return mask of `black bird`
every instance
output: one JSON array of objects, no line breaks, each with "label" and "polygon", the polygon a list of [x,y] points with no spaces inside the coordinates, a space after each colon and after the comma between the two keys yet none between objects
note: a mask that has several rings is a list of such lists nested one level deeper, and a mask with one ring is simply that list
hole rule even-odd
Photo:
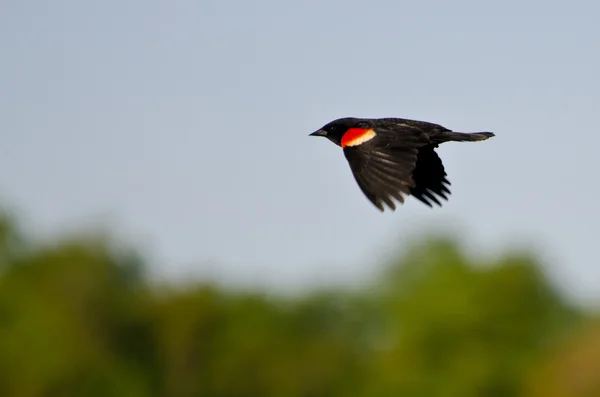
[{"label": "black bird", "polygon": [[309,135],[325,137],[342,148],[357,183],[364,194],[380,211],[384,211],[384,202],[393,212],[396,208],[393,198],[402,204],[406,196],[411,195],[430,207],[434,203],[442,207],[439,198],[448,200],[450,183],[441,160],[434,150],[442,143],[452,141],[470,142],[485,140],[496,135],[491,132],[462,133],[453,131],[434,123],[398,118],[365,119],[348,117],[332,121]]}]

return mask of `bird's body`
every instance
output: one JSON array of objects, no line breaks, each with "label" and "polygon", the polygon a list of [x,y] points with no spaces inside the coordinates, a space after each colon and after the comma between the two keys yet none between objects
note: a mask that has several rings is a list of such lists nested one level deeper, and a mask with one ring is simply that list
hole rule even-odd
[{"label": "bird's body", "polygon": [[461,133],[452,131],[440,125],[427,122],[397,118],[364,119],[358,118],[341,118],[327,124],[310,135],[327,137],[331,141],[342,148],[357,183],[364,194],[380,211],[384,211],[384,203],[393,211],[396,207],[393,199],[403,204],[405,196],[411,195],[431,207],[433,203],[441,206],[440,198],[447,200],[450,193],[449,189],[450,183],[441,160],[434,150],[442,143],[452,141],[472,142],[484,140],[494,136],[492,132]]}]

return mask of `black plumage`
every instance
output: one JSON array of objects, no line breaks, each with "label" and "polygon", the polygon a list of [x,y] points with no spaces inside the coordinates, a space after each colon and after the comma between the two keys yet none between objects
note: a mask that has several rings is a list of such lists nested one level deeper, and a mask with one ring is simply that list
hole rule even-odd
[{"label": "black plumage", "polygon": [[441,206],[441,200],[448,200],[450,183],[442,162],[435,150],[440,144],[451,141],[471,142],[484,140],[494,136],[491,132],[462,133],[453,131],[434,123],[397,118],[366,119],[354,118],[340,118],[329,123],[310,135],[327,137],[331,141],[342,148],[358,186],[364,194],[381,212],[385,210],[384,204],[393,211],[397,209],[394,200],[402,204],[407,196],[411,195],[430,207],[434,204]]}]

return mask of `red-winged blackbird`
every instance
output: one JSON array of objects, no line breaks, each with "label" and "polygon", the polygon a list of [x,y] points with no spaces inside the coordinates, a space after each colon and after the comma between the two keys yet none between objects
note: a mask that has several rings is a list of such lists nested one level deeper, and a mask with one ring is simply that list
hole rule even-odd
[{"label": "red-winged blackbird", "polygon": [[450,183],[441,160],[435,151],[439,144],[450,141],[482,141],[496,135],[490,132],[462,133],[452,131],[440,125],[427,122],[396,118],[367,119],[353,118],[340,118],[329,123],[309,135],[325,137],[342,148],[357,183],[364,194],[380,211],[384,211],[384,202],[393,212],[396,208],[393,198],[402,204],[405,196],[411,195],[432,208],[432,201],[441,207],[438,197],[448,200]]}]

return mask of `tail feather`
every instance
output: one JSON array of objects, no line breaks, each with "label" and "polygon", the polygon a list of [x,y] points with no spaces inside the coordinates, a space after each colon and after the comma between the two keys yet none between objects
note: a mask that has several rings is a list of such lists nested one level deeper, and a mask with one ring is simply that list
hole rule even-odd
[{"label": "tail feather", "polygon": [[495,136],[495,134],[491,132],[479,132],[471,133],[449,132],[445,132],[443,136],[444,141],[460,141],[467,142],[482,141]]}]

